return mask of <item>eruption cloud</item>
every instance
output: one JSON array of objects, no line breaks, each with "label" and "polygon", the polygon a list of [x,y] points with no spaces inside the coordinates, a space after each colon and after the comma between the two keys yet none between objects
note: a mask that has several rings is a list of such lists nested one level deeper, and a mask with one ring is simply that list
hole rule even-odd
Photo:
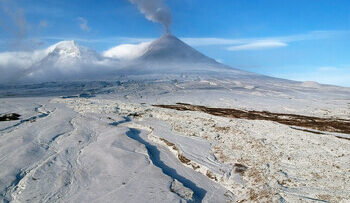
[{"label": "eruption cloud", "polygon": [[131,3],[136,5],[140,12],[144,14],[146,18],[147,19],[153,22],[161,23],[164,27],[166,32],[168,33],[170,32],[170,28],[169,28],[172,21],[172,17],[170,9],[163,3],[163,0],[129,0]]}]

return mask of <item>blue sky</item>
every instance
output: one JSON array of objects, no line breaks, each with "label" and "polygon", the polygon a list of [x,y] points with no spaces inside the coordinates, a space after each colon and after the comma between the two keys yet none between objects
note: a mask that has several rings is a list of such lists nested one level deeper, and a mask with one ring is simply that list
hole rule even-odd
[{"label": "blue sky", "polygon": [[[200,51],[209,56],[233,67],[274,76],[298,80],[311,80],[331,84],[350,86],[350,1],[346,0],[224,0],[217,1],[209,0],[165,0],[165,4],[171,9],[173,20],[171,27],[172,33],[190,44]],[[80,44],[102,51],[122,43],[135,43],[157,38],[163,33],[162,25],[147,20],[128,0],[32,0],[0,0],[0,51],[26,50],[44,47],[61,40],[75,40]]]}]

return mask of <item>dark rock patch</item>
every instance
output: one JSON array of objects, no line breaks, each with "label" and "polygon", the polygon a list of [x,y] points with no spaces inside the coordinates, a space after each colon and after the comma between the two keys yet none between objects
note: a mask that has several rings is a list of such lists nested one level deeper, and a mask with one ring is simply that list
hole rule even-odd
[{"label": "dark rock patch", "polygon": [[19,120],[19,119],[21,115],[20,115],[16,113],[10,113],[8,114],[0,115],[0,121],[8,121],[15,120]]}]

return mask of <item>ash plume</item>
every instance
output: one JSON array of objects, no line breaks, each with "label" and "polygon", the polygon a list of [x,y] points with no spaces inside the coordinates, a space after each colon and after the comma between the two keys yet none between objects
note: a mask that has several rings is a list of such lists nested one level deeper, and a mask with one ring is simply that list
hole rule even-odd
[{"label": "ash plume", "polygon": [[169,27],[172,21],[172,17],[170,9],[163,3],[163,0],[129,0],[131,3],[136,5],[140,12],[144,14],[146,18],[147,19],[153,22],[161,23],[164,27],[166,32],[169,33],[170,31]]}]

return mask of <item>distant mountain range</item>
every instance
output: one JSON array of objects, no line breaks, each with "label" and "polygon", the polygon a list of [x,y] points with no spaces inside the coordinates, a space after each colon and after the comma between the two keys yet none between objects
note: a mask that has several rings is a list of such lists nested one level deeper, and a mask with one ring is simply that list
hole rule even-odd
[{"label": "distant mountain range", "polygon": [[122,45],[100,54],[88,48],[79,45],[73,41],[62,41],[51,46],[46,49],[32,52],[7,52],[6,54],[0,53],[0,59],[4,56],[7,60],[5,62],[0,62],[0,70],[8,74],[0,76],[0,83],[7,83],[27,82],[32,83],[56,81],[107,80],[112,80],[122,77],[135,76],[141,79],[150,78],[150,74],[154,78],[165,78],[171,75],[195,74],[203,76],[213,76],[213,75],[242,79],[267,80],[274,79],[270,77],[248,72],[230,67],[220,63],[213,59],[201,53],[171,34],[165,34],[158,39],[149,43],[142,43],[138,45]]}]

